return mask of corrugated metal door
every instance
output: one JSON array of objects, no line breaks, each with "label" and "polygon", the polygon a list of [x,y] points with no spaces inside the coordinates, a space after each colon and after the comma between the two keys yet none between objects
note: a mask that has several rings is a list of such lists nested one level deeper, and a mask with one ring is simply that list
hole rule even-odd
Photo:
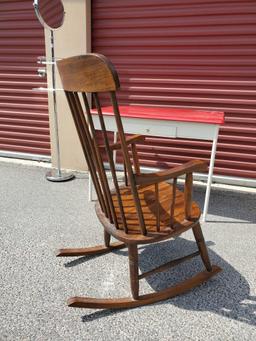
[{"label": "corrugated metal door", "polygon": [[[93,33],[92,40],[94,52],[103,53],[111,59],[119,72],[122,90],[119,95],[119,104],[128,104],[222,110],[226,112],[226,125],[221,128],[215,167],[215,174],[256,179],[256,19],[256,1],[218,0],[109,0],[93,0]],[[148,144],[140,148],[140,158],[145,165],[161,167],[172,166],[195,157],[208,160],[210,156],[210,143],[202,141],[178,140],[151,138]]]},{"label": "corrugated metal door", "polygon": [[43,87],[47,87],[46,79],[42,79],[36,74],[39,67],[37,63],[37,57],[45,55],[44,31],[37,19],[34,13],[32,0],[19,1],[17,0],[0,1],[0,108],[0,154],[4,155],[3,151],[7,152],[24,153],[44,155],[50,155],[49,119],[47,94],[33,91],[32,88]]}]

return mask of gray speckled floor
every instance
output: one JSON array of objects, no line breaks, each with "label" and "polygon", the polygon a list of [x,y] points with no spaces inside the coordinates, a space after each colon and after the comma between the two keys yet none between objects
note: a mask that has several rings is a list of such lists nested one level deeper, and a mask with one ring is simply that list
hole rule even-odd
[{"label": "gray speckled floor", "polygon": [[[94,203],[87,202],[87,180],[82,178],[66,183],[52,183],[45,180],[43,169],[0,163],[1,190],[0,251],[0,340],[152,340],[256,340],[256,275],[255,271],[256,259],[256,195],[218,190],[213,190],[211,198],[209,222],[203,226],[212,261],[223,267],[223,272],[207,283],[182,296],[160,303],[131,310],[103,311],[67,308],[65,299],[74,295],[86,295],[104,297],[129,295],[128,266],[126,249],[100,257],[59,259],[55,258],[55,250],[60,247],[93,245],[102,242],[102,229],[96,218],[94,211]],[[173,257],[196,248],[190,231],[175,241],[166,241],[161,244],[140,248],[140,270],[144,271]],[[200,259],[194,259],[173,270],[151,277],[141,283],[142,292],[160,289],[202,268]],[[203,189],[197,188],[194,197],[202,203],[203,199]]]}]

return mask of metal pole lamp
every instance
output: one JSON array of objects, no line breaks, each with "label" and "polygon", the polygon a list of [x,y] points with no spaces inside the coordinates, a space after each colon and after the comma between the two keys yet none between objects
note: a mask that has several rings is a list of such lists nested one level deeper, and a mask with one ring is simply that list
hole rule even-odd
[{"label": "metal pole lamp", "polygon": [[58,125],[57,103],[56,98],[56,64],[54,46],[54,31],[61,27],[63,24],[65,15],[64,8],[61,0],[34,0],[33,6],[37,17],[42,26],[46,29],[50,31],[51,45],[51,60],[49,61],[42,59],[38,63],[45,64],[50,64],[52,73],[52,89],[37,89],[40,90],[46,90],[53,93],[53,110],[55,129],[56,150],[57,154],[57,169],[53,169],[47,172],[46,176],[47,180],[55,182],[59,182],[66,181],[70,180],[74,178],[74,174],[70,173],[64,173],[61,171],[59,138]]}]

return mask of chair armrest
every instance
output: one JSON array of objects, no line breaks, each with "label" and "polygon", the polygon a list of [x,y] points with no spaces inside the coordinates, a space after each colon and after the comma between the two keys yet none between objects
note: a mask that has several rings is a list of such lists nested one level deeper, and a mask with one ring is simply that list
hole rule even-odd
[{"label": "chair armrest", "polygon": [[[141,135],[134,135],[126,139],[126,144],[128,145],[141,142],[144,142],[145,138],[145,136]],[[120,142],[116,142],[118,143],[111,144],[110,148],[113,150],[116,150],[121,149],[121,144]]]},{"label": "chair armrest", "polygon": [[[141,135],[134,135],[128,138],[126,138],[126,144],[128,145],[141,142],[144,142],[145,138],[145,136]],[[116,150],[121,149],[121,143],[119,142],[111,144],[110,143],[110,148],[112,151]],[[102,145],[100,145],[99,148],[104,148],[104,146]]]},{"label": "chair armrest", "polygon": [[193,160],[181,165],[173,168],[169,170],[160,171],[155,173],[150,173],[135,175],[135,181],[137,185],[147,185],[154,184],[165,181],[172,178],[176,178],[181,175],[190,173],[195,172],[205,171],[209,168],[208,167],[207,163],[201,160]]}]

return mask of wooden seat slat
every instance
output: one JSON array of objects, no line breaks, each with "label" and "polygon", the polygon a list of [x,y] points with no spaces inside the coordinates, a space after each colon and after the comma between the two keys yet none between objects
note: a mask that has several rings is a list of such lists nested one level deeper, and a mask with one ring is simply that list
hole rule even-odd
[{"label": "wooden seat slat", "polygon": [[[157,203],[156,199],[155,186],[151,185],[142,188],[138,191],[143,214],[147,230],[152,232],[157,230],[156,222],[157,220]],[[164,182],[159,184],[159,194],[160,220],[160,231],[170,226],[170,211],[169,207],[172,201],[173,185],[169,183]],[[130,230],[139,232],[138,220],[130,188],[126,188],[121,191],[121,195],[128,228]],[[174,211],[174,225],[182,225],[185,219],[185,202],[184,193],[176,189],[176,197]],[[192,221],[199,219],[201,212],[199,207],[194,201],[192,204],[192,216],[191,214]],[[120,228],[122,228],[120,212],[117,202],[116,195],[112,194],[115,209],[118,221],[120,222]]]}]

